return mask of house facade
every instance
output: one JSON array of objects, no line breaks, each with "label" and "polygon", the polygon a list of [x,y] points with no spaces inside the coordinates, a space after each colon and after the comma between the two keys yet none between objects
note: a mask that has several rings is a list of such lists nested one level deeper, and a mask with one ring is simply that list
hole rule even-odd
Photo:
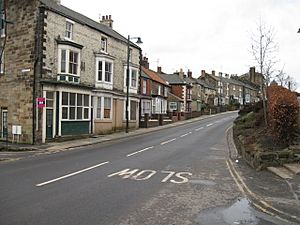
[{"label": "house facade", "polygon": [[[168,101],[169,107],[170,110],[170,106],[175,105],[173,106],[178,105],[178,103],[182,100],[183,100],[180,105],[181,108],[176,109],[179,112],[191,112],[192,110],[192,85],[184,80],[184,74],[182,70],[179,72],[177,72],[173,74],[165,74],[159,73],[160,77],[166,81],[171,87],[170,92],[177,97],[177,101],[176,102]],[[174,99],[173,96],[172,99]]]},{"label": "house facade", "polygon": [[168,113],[167,112],[167,101],[169,89],[169,85],[159,76],[158,76],[157,72],[145,67],[142,67],[142,71],[150,77],[151,81],[150,85],[151,101],[151,115],[164,114]]},{"label": "house facade", "polygon": [[[4,50],[4,72],[0,77],[0,88],[1,92],[0,103],[2,119],[1,126],[2,135],[6,123],[8,139],[13,140],[15,135],[19,138],[20,142],[32,143],[41,142],[62,136],[88,134],[101,134],[125,128],[126,123],[126,85],[127,53],[130,57],[129,72],[129,127],[138,128],[139,96],[139,83],[141,48],[130,42],[129,54],[127,50],[127,39],[113,30],[113,21],[111,16],[104,16],[100,22],[94,21],[60,4],[60,1],[48,0],[35,0],[23,2],[15,0],[6,0],[6,19],[15,22],[11,25],[7,25],[5,38],[6,42]],[[2,121],[5,116],[6,121]]]}]

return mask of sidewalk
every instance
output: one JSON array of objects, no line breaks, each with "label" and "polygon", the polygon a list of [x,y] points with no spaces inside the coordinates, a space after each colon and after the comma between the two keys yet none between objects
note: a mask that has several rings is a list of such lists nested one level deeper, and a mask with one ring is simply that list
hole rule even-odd
[{"label": "sidewalk", "polygon": [[[96,135],[90,138],[78,139],[69,141],[57,142],[50,142],[43,144],[34,145],[18,144],[14,144],[10,143],[0,142],[0,149],[3,149],[0,152],[0,162],[6,161],[12,161],[43,154],[49,154],[67,150],[74,148],[97,144],[99,143],[127,138],[133,137],[153,132],[159,130],[165,129],[191,123],[209,118],[214,117],[221,114],[214,114],[212,115],[203,115],[203,116],[187,120],[180,121],[162,126],[147,128],[140,128],[135,130],[129,131],[129,133],[122,132],[118,132],[106,135]],[[223,113],[223,114],[232,113],[232,111]],[[2,151],[8,148],[8,151]]]},{"label": "sidewalk", "polygon": [[232,129],[228,129],[227,138],[230,158],[227,163],[230,172],[242,193],[250,200],[254,207],[272,216],[281,218],[285,225],[284,221],[292,222],[296,224],[300,224],[300,174],[294,174],[288,179],[284,179],[276,173],[267,170],[257,171],[252,168],[243,160],[239,156],[232,137]]}]

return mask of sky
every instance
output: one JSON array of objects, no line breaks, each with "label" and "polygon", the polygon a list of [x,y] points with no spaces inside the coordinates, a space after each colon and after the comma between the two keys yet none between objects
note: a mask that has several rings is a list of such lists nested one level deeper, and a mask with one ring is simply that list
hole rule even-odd
[{"label": "sky", "polygon": [[82,1],[66,0],[61,0],[61,4],[97,21],[104,15],[111,15],[114,21],[113,26],[114,30],[126,37],[130,36],[141,37],[143,42],[141,46],[144,56],[148,57],[151,69],[156,70],[157,66],[162,67],[162,72],[172,73],[181,68],[185,71],[190,70],[195,78],[201,76],[201,70],[205,70],[209,73],[213,70],[224,73],[241,75],[249,71],[249,66],[256,66],[251,51],[251,38],[255,33],[260,19],[268,26],[272,26],[275,34],[274,40],[278,43],[279,48],[275,55],[279,61],[276,68],[281,69],[284,65],[284,72],[294,78],[298,84],[298,91],[300,91],[300,33],[296,33],[300,27],[300,0],[184,0],[153,0],[149,1],[141,0],[86,0]]}]

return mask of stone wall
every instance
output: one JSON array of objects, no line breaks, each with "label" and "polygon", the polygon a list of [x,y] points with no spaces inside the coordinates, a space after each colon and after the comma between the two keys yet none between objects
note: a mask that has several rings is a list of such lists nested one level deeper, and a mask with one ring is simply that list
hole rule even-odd
[{"label": "stone wall", "polygon": [[22,134],[20,137],[20,142],[32,143],[33,139],[33,115],[34,117],[33,106],[34,99],[33,90],[35,69],[34,65],[36,57],[35,52],[35,48],[36,30],[38,13],[37,9],[38,1],[34,0],[8,0],[6,4],[7,8],[6,20],[14,22],[11,24],[7,24],[6,43],[4,50],[4,60],[5,70],[4,75],[0,75],[0,108],[8,110],[8,131],[9,139],[12,139],[12,125],[18,125],[22,126]]},{"label": "stone wall", "polygon": [[[118,90],[123,91],[124,83],[124,76],[127,63],[127,43],[118,40],[87,26],[85,26],[74,20],[74,34],[73,41],[78,44],[84,46],[81,52],[81,60],[84,64],[84,69],[81,70],[80,74],[81,84],[90,85],[95,86],[96,76],[96,61],[95,52],[100,53],[100,44],[101,36],[106,37],[108,42],[107,51],[110,56],[114,57],[113,80],[113,87]],[[46,77],[52,79],[56,80],[58,63],[58,48],[56,40],[58,37],[63,38],[65,33],[65,28],[66,18],[51,11],[47,11],[46,14],[47,14],[45,30],[47,34],[44,44],[44,50],[45,60],[44,58],[45,67],[51,71],[47,73]],[[133,48],[132,62],[138,69],[139,61],[139,49]]]}]

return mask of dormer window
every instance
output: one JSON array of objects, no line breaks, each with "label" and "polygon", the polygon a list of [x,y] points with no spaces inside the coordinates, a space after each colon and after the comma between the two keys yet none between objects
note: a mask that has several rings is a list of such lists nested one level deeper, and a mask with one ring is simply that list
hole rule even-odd
[{"label": "dormer window", "polygon": [[101,52],[107,53],[107,38],[103,37],[101,37]]},{"label": "dormer window", "polygon": [[69,20],[66,20],[66,25],[65,34],[65,38],[72,40],[73,38],[73,30],[74,22]]}]

